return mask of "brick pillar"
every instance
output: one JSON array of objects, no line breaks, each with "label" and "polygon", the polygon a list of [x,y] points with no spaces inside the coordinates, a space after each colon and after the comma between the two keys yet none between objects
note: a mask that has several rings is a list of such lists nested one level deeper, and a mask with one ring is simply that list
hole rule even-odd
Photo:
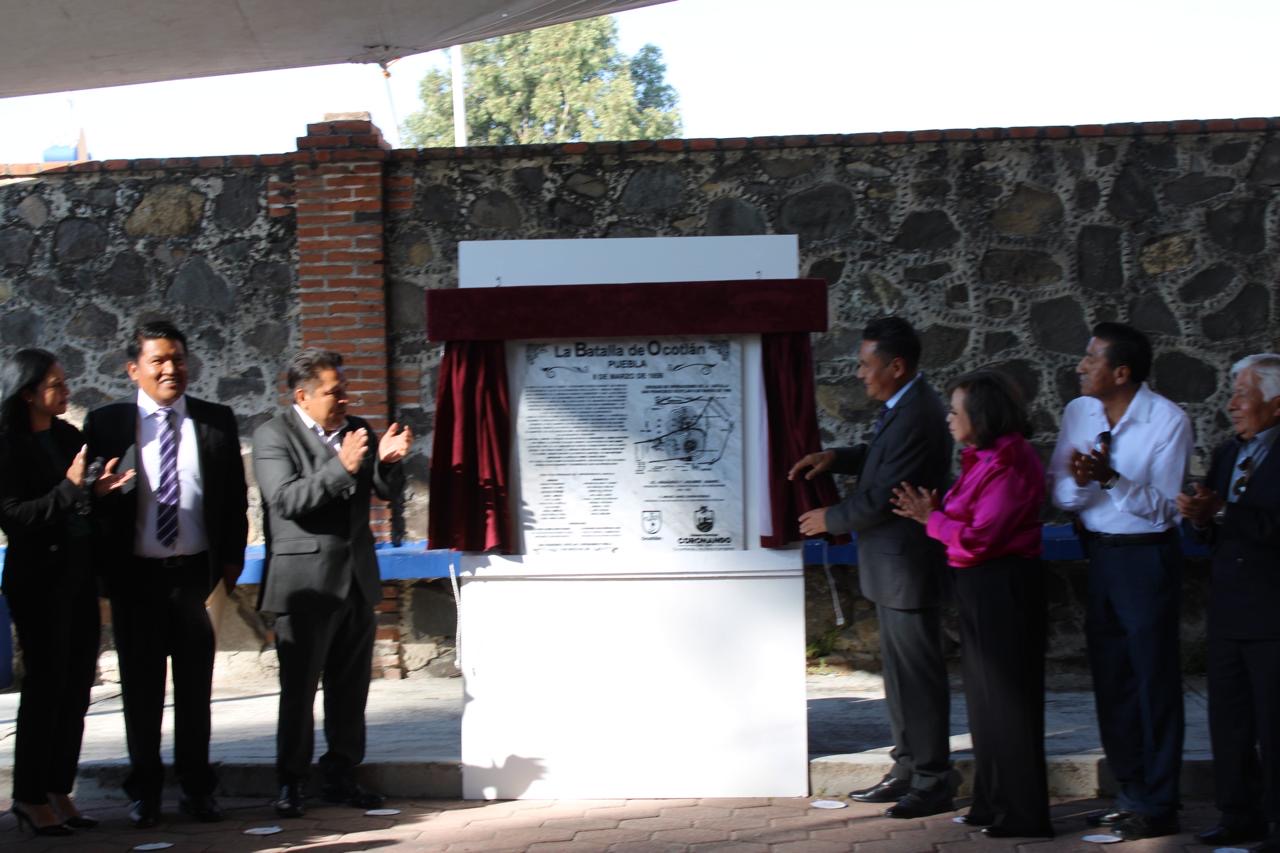
[{"label": "brick pillar", "polygon": [[[301,345],[333,350],[342,353],[353,413],[367,419],[380,434],[390,424],[391,404],[384,265],[384,161],[390,146],[366,114],[327,114],[323,122],[308,125],[307,135],[298,139],[299,155],[294,169]],[[389,508],[379,502],[373,509],[373,531],[382,540],[390,534]]]},{"label": "brick pillar", "polygon": [[[306,137],[299,137],[292,184],[296,216],[301,345],[332,350],[342,353],[353,413],[365,418],[380,434],[388,427],[393,412],[384,269],[384,166],[390,146],[366,113],[326,115],[323,122],[308,125]],[[399,587],[395,582],[383,584],[383,600],[377,604],[378,626],[372,675],[395,678],[404,676],[400,658]],[[391,532],[390,507],[375,499],[370,520],[376,538],[386,542]],[[286,187],[269,187],[269,205],[283,208],[289,200]]]}]

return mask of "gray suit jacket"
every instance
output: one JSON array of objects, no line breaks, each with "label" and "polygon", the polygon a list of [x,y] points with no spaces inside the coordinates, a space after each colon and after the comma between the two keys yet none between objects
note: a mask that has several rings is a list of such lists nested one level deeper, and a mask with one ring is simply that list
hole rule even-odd
[{"label": "gray suit jacket", "polygon": [[873,602],[896,609],[914,609],[939,605],[944,598],[945,552],[940,543],[929,538],[920,523],[894,515],[890,501],[893,488],[903,482],[944,492],[949,470],[953,443],[945,422],[945,410],[938,394],[920,378],[889,412],[883,426],[871,443],[837,450],[833,472],[859,476],[855,488],[844,500],[828,509],[826,521],[829,532],[837,534],[856,532],[858,539],[859,577],[862,594]]},{"label": "gray suit jacket", "polygon": [[387,500],[401,487],[403,474],[399,464],[386,465],[376,461],[378,436],[365,421],[350,416],[343,432],[362,428],[369,429],[369,451],[357,475],[346,471],[336,454],[306,427],[292,407],[260,426],[253,435],[254,469],[263,501],[267,557],[258,605],[260,610],[277,613],[338,606],[347,596],[351,583],[357,583],[370,608],[381,600],[380,579],[369,518],[371,492]]}]

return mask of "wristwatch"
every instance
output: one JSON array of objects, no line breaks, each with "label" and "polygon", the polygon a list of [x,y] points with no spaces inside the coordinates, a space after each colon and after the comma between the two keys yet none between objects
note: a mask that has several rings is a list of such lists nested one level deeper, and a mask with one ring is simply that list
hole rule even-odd
[{"label": "wristwatch", "polygon": [[1112,489],[1119,481],[1120,477],[1119,473],[1112,470],[1112,476],[1107,480],[1100,483],[1101,489],[1106,490]]}]

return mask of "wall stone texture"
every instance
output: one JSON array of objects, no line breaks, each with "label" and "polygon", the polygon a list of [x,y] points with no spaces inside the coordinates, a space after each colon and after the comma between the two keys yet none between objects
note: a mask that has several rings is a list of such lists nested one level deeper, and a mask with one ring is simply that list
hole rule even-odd
[{"label": "wall stone texture", "polygon": [[[347,204],[351,222],[376,226],[384,246],[345,274],[383,277],[385,320],[385,361],[393,387],[381,415],[410,425],[418,437],[408,464],[408,490],[390,530],[409,541],[425,537],[429,454],[440,347],[426,342],[424,291],[456,286],[459,240],[799,234],[802,274],[828,281],[830,330],[814,337],[820,426],[825,444],[848,444],[867,437],[875,408],[854,377],[860,327],[886,312],[904,315],[923,332],[925,369],[935,385],[983,364],[1008,370],[1031,400],[1036,444],[1048,453],[1063,405],[1077,394],[1076,366],[1094,322],[1121,319],[1148,331],[1156,346],[1155,388],[1185,406],[1197,429],[1196,473],[1204,472],[1208,450],[1227,435],[1228,367],[1243,354],[1280,348],[1276,322],[1280,229],[1280,121],[1259,119],[1161,124],[559,145],[481,149],[388,150],[367,120],[311,125],[297,152],[279,155],[79,164],[53,173],[0,166],[0,355],[29,344],[49,347],[65,361],[74,389],[73,422],[89,407],[126,392],[122,345],[137,316],[151,312],[171,315],[192,337],[193,394],[227,402],[240,417],[246,453],[251,428],[277,410],[282,360],[320,325],[299,309],[316,278],[325,287],[324,258],[299,259],[300,204],[314,219],[317,189],[298,196],[295,170],[323,172],[325,163],[376,163],[382,171],[381,201]],[[1056,641],[1064,659],[1078,660],[1079,571],[1063,565]],[[876,645],[860,617],[835,635],[814,621],[815,645],[860,659]],[[416,631],[412,615],[401,616],[400,661],[429,659],[448,639]],[[404,615],[432,604],[414,589],[399,589],[394,600]],[[813,609],[830,609],[826,592],[811,596]],[[392,652],[380,645],[379,658],[390,667]]]}]

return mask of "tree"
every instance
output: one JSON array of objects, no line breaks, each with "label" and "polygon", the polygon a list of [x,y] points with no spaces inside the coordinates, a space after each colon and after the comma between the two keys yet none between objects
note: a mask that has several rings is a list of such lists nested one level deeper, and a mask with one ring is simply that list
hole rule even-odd
[{"label": "tree", "polygon": [[[466,115],[469,145],[499,145],[581,141],[668,138],[681,133],[677,93],[666,81],[660,48],[647,44],[631,59],[618,48],[616,21],[607,16],[503,36],[463,46]],[[419,84],[423,108],[407,117],[404,137],[422,147],[454,145],[450,71],[432,68]]]}]

